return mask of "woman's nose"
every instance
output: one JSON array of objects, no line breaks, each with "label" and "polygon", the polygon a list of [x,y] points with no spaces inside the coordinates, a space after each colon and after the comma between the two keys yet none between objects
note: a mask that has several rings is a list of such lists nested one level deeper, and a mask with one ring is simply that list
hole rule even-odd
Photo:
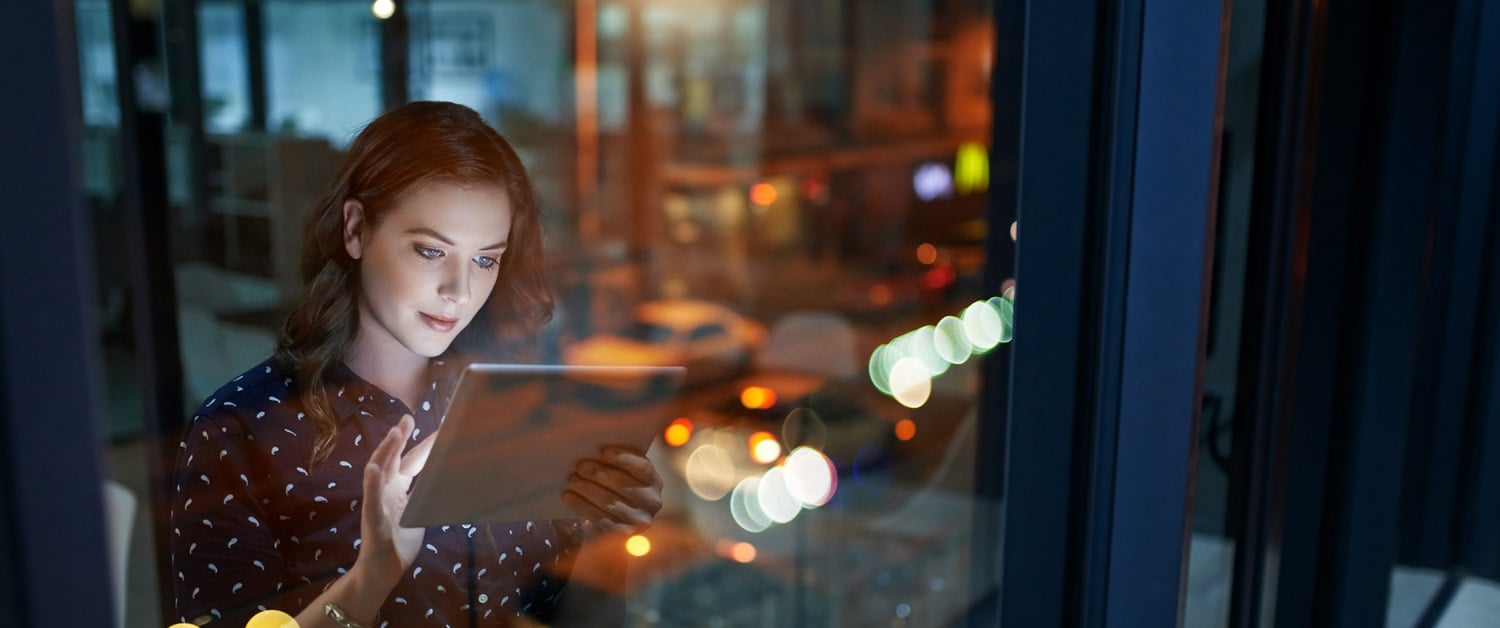
[{"label": "woman's nose", "polygon": [[442,283],[439,288],[440,295],[447,300],[452,301],[460,305],[466,304],[470,298],[470,284],[469,275],[464,264],[456,264],[447,270]]}]

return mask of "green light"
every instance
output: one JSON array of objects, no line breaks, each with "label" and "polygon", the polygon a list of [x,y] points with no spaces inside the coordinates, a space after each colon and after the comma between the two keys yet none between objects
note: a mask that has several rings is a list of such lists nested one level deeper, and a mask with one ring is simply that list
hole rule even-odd
[{"label": "green light", "polygon": [[934,335],[934,347],[939,357],[950,364],[960,364],[967,360],[972,353],[973,347],[966,337],[962,322],[959,318],[952,316],[946,316],[937,324]]}]

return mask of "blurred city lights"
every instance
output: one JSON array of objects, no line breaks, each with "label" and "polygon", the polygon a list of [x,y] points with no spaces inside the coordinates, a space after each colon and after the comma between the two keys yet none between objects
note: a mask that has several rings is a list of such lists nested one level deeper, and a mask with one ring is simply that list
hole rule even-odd
[{"label": "blurred city lights", "polygon": [[651,544],[648,538],[641,535],[633,535],[626,540],[625,547],[627,552],[633,556],[642,557],[648,554],[651,550]]},{"label": "blurred city lights", "polygon": [[763,182],[753,185],[750,189],[749,195],[752,203],[761,206],[768,206],[774,203],[777,199],[778,194],[776,189],[772,184]]},{"label": "blurred city lights", "polygon": [[776,395],[775,391],[769,388],[761,386],[749,386],[742,390],[740,398],[742,405],[748,409],[768,409],[774,406],[776,401]]},{"label": "blurred city lights", "polygon": [[[296,627],[297,623],[292,616],[282,611],[276,610],[265,610],[254,614],[246,624],[246,628],[279,628]],[[196,628],[196,624],[185,623],[181,624],[175,624],[170,628],[176,628],[184,626],[191,628]]]},{"label": "blurred city lights", "polygon": [[959,147],[955,162],[954,184],[958,192],[964,194],[983,191],[987,188],[989,181],[989,173],[988,154],[986,149],[983,145],[973,142],[966,142]]},{"label": "blurred city lights", "polygon": [[693,427],[691,420],[684,418],[677,418],[669,424],[664,433],[664,440],[668,445],[676,447],[686,444],[690,438],[692,433]]},{"label": "blurred city lights", "polygon": [[969,358],[973,350],[973,346],[966,336],[962,322],[958,317],[946,316],[936,326],[933,338],[935,351],[940,358],[951,364],[961,364]]},{"label": "blurred city lights", "polygon": [[789,489],[784,467],[777,466],[767,470],[761,479],[757,496],[762,511],[776,523],[787,523],[794,519],[802,509],[802,504],[794,498]]},{"label": "blurred city lights", "polygon": [[685,467],[685,478],[690,489],[699,497],[707,501],[716,501],[721,499],[731,491],[735,484],[735,467],[732,459],[726,449],[714,444],[705,444],[698,447],[689,455]]},{"label": "blurred city lights", "polygon": [[1017,221],[1013,221],[1010,225],[1009,230],[1009,234],[1012,240],[1017,242]]},{"label": "blurred city lights", "polygon": [[776,461],[782,453],[782,446],[771,433],[764,431],[757,431],[749,437],[749,450],[752,459],[761,464],[769,464]]},{"label": "blurred city lights", "polygon": [[891,368],[889,385],[893,397],[904,406],[911,408],[917,408],[925,404],[931,394],[931,376],[926,368],[916,359],[908,357],[903,357]]},{"label": "blurred city lights", "polygon": [[396,8],[394,0],[374,0],[371,9],[374,16],[379,19],[384,20],[393,16]]},{"label": "blurred city lights", "polygon": [[926,163],[917,167],[912,178],[913,190],[917,197],[923,201],[931,201],[938,198],[947,198],[952,196],[954,191],[954,176],[946,164],[932,163]]},{"label": "blurred city lights", "polygon": [[730,555],[733,560],[742,563],[749,563],[755,560],[757,553],[755,546],[747,542],[739,542],[734,544],[730,551]]},{"label": "blurred city lights", "polygon": [[972,304],[965,308],[961,316],[964,331],[967,338],[977,351],[981,352],[990,350],[999,343],[1003,329],[1003,323],[998,312],[989,303],[981,301]]},{"label": "blurred city lights", "polygon": [[915,435],[916,429],[915,424],[911,419],[903,419],[896,424],[894,429],[895,435],[900,441],[910,441]]},{"label": "blurred city lights", "polygon": [[758,493],[761,480],[761,476],[749,476],[740,481],[731,492],[730,507],[731,516],[739,526],[747,532],[756,533],[762,532],[772,524],[772,520],[760,509]]},{"label": "blurred city lights", "polygon": [[[924,326],[900,335],[879,346],[871,353],[868,364],[868,374],[873,385],[883,393],[894,397],[905,406],[915,408],[925,403],[930,392],[931,378],[943,374],[950,366],[965,363],[971,356],[983,354],[1001,343],[1010,342],[1013,336],[1013,281],[1007,281],[1006,296],[977,301],[964,308],[959,316],[945,316],[935,325]],[[904,362],[908,364],[897,373],[896,365]]]},{"label": "blurred city lights", "polygon": [[785,447],[807,446],[818,449],[825,445],[827,436],[827,427],[818,413],[809,408],[797,408],[789,412],[783,423],[781,441]]},{"label": "blurred city lights", "polygon": [[930,243],[925,242],[917,246],[916,252],[916,256],[919,262],[925,265],[933,264],[937,258],[937,250],[935,246]]},{"label": "blurred city lights", "polygon": [[[837,475],[835,467],[829,459],[819,451],[805,447],[798,447],[789,454],[783,466],[786,486],[791,496],[804,508],[815,508],[826,504],[833,497],[837,484]],[[767,481],[771,478],[768,472]]]}]

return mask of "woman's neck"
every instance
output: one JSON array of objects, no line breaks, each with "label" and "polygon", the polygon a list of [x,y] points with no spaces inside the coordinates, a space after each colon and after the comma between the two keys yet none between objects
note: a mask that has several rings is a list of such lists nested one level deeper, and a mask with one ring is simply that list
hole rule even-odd
[{"label": "woman's neck", "polygon": [[356,339],[346,358],[346,365],[360,377],[400,400],[410,409],[415,409],[426,390],[430,376],[430,359],[405,351],[376,351],[367,343]]}]

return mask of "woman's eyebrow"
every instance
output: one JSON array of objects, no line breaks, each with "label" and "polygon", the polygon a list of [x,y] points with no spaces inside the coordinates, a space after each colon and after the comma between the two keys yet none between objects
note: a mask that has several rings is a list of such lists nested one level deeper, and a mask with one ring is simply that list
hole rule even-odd
[{"label": "woman's eyebrow", "polygon": [[[408,235],[425,235],[436,239],[449,246],[456,246],[453,241],[440,233],[431,229],[423,227],[417,227],[404,232]],[[498,242],[481,248],[480,251],[500,250],[508,247],[508,240],[502,240]]]}]

